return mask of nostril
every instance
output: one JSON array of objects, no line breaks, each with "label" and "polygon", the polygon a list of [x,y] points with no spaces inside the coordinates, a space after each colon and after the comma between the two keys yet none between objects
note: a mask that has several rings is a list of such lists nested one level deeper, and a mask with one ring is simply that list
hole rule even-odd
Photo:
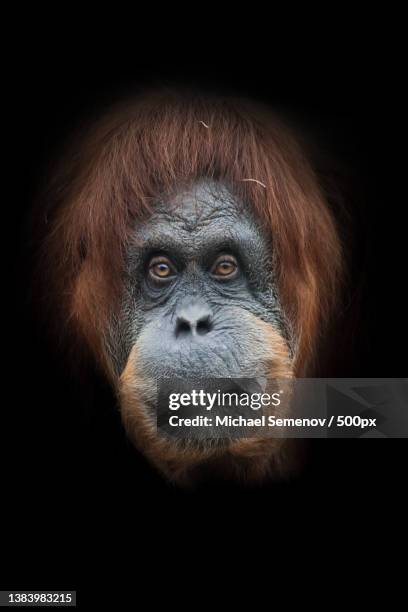
[{"label": "nostril", "polygon": [[205,316],[196,321],[190,321],[183,317],[178,317],[176,324],[175,334],[177,338],[181,338],[189,336],[201,335],[205,335],[211,331],[212,327],[210,316]]},{"label": "nostril", "polygon": [[177,322],[176,329],[176,337],[189,335],[192,332],[191,327],[189,323],[183,319],[179,319]]},{"label": "nostril", "polygon": [[204,335],[210,332],[212,327],[210,319],[211,318],[207,316],[207,317],[201,319],[197,322],[196,329],[198,335]]}]

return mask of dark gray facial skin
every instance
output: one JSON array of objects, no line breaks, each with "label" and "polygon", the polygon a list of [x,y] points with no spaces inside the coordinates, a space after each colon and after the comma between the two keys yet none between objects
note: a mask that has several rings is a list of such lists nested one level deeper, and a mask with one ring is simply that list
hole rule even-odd
[{"label": "dark gray facial skin", "polygon": [[[124,369],[132,347],[136,344],[143,374],[155,379],[166,377],[236,377],[265,375],[266,350],[262,326],[255,325],[259,319],[273,325],[274,329],[284,337],[288,335],[275,287],[272,257],[272,246],[252,216],[249,208],[236,200],[224,185],[207,180],[198,182],[188,191],[180,193],[169,201],[158,203],[152,217],[137,228],[128,250],[125,277],[126,294],[124,298],[121,318],[112,326],[109,350],[118,375]],[[171,276],[160,282],[149,273],[149,264],[155,256],[166,256],[172,265]],[[224,278],[214,275],[214,264],[221,255],[233,256],[239,266],[233,274]]]}]

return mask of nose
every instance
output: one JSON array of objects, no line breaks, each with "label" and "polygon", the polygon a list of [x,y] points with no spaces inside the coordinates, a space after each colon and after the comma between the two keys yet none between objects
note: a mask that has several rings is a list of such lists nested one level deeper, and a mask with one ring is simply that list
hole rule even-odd
[{"label": "nose", "polygon": [[213,326],[211,309],[205,304],[195,302],[181,308],[177,314],[176,321],[175,334],[177,338],[184,337],[201,335],[205,335],[210,332]]}]

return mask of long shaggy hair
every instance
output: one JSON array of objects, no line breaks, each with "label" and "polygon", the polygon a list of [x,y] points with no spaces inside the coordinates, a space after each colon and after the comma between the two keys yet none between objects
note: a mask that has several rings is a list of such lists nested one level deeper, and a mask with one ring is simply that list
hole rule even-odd
[{"label": "long shaggy hair", "polygon": [[241,200],[249,203],[259,221],[270,234],[281,302],[295,340],[294,371],[297,376],[314,375],[320,338],[324,335],[338,299],[338,291],[342,275],[342,253],[333,215],[304,154],[291,134],[268,109],[247,100],[153,91],[114,108],[92,127],[63,161],[52,182],[42,229],[43,238],[40,268],[43,303],[58,331],[86,345],[108,375],[112,372],[104,349],[104,336],[107,322],[119,306],[123,260],[130,233],[136,222],[149,216],[158,197],[205,177],[224,182]]}]

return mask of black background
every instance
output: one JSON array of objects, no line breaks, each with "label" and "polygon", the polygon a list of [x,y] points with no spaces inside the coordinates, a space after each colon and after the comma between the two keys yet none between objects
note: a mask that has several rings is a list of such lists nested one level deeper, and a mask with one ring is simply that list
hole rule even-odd
[{"label": "black background", "polygon": [[247,491],[224,486],[182,492],[166,484],[126,442],[110,391],[99,380],[90,396],[66,375],[63,365],[36,330],[27,290],[30,274],[30,236],[25,222],[34,198],[46,183],[47,169],[74,128],[112,100],[147,83],[174,83],[234,91],[266,101],[292,115],[314,132],[326,156],[335,159],[343,176],[356,218],[365,231],[357,250],[358,283],[362,293],[363,315],[353,335],[353,351],[342,371],[344,376],[406,377],[406,172],[403,146],[406,114],[402,100],[402,53],[396,21],[345,18],[335,32],[336,14],[315,34],[301,21],[276,16],[266,21],[258,14],[239,26],[228,18],[221,24],[219,13],[205,7],[189,24],[179,21],[177,30],[163,20],[160,29],[153,16],[115,20],[102,27],[98,19],[84,25],[80,14],[67,23],[65,10],[48,22],[49,14],[31,21],[29,15],[15,28],[6,49],[7,109],[3,115],[3,134],[10,133],[9,144],[3,143],[7,169],[3,181],[4,306],[3,332],[7,342],[2,401],[2,555],[4,562],[2,588],[41,589],[78,589],[82,603],[114,597],[113,577],[122,577],[122,589],[142,589],[145,573],[153,579],[153,598],[173,572],[179,582],[207,553],[210,559],[206,575],[210,584],[228,567],[235,576],[235,589],[243,589],[240,576],[260,577],[260,553],[266,556],[271,573],[302,566],[316,547],[322,558],[339,547],[347,553],[349,565],[356,563],[362,549],[390,538],[404,513],[403,493],[406,486],[406,440],[321,440],[314,444],[306,473],[294,482]]}]

